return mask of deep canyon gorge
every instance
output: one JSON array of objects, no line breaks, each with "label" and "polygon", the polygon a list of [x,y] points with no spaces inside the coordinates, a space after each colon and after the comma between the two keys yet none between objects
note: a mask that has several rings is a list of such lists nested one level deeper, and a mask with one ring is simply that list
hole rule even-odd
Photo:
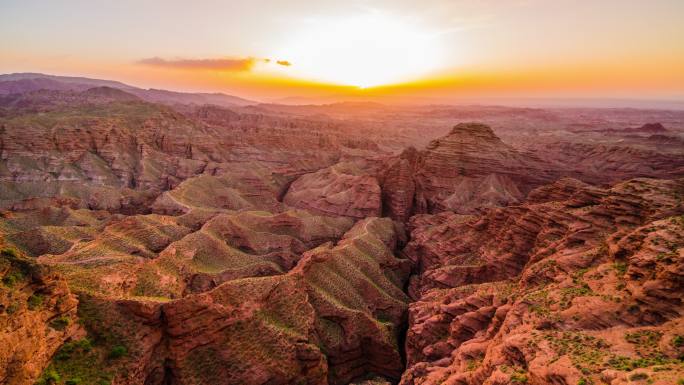
[{"label": "deep canyon gorge", "polygon": [[205,384],[418,384],[489,385],[522,383],[570,385],[646,383],[672,385],[684,379],[684,112],[652,109],[526,108],[488,106],[392,106],[369,102],[295,106],[137,88],[114,82],[35,75],[0,77],[0,384],[133,384],[156,385]]}]

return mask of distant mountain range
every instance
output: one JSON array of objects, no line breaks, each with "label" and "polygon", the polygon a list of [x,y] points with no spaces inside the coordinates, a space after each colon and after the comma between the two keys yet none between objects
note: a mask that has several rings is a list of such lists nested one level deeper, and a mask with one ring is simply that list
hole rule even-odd
[{"label": "distant mountain range", "polygon": [[132,86],[116,81],[76,77],[59,76],[36,73],[15,73],[11,74],[0,74],[0,95],[6,95],[46,89],[64,91],[83,91],[95,87],[109,87],[123,90],[137,96],[146,101],[167,104],[195,104],[199,105],[210,104],[227,107],[234,106],[244,106],[258,104],[259,102],[221,93],[190,93],[156,89],[144,89]]}]

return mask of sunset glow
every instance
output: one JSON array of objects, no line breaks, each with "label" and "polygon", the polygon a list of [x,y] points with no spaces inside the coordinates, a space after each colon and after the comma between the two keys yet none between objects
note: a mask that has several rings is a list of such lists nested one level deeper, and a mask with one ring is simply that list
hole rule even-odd
[{"label": "sunset glow", "polygon": [[303,78],[343,85],[351,85],[363,88],[373,86],[405,82],[423,76],[438,67],[441,62],[445,47],[440,46],[437,33],[426,30],[402,20],[383,15],[369,15],[347,19],[310,21],[301,31],[294,34],[279,55],[288,57],[297,65],[292,68],[293,75]]},{"label": "sunset glow", "polygon": [[71,0],[62,2],[4,1],[0,26],[0,72],[37,72],[116,79],[142,87],[169,88],[181,91],[225,92],[264,101],[295,100],[303,102],[326,102],[357,98],[389,101],[449,102],[504,97],[633,98],[635,94],[648,99],[675,100],[684,99],[684,25],[680,20],[684,10],[684,2],[671,0],[578,2],[529,0],[500,2],[459,0],[393,1],[270,1],[261,5],[205,1],[191,8],[181,1],[118,2],[107,5]]}]

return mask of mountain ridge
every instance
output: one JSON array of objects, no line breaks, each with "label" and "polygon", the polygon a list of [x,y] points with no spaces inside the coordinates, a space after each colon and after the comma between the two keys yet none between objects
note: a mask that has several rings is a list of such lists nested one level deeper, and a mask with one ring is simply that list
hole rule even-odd
[{"label": "mountain ridge", "polygon": [[53,75],[38,73],[14,73],[10,74],[0,74],[0,94],[15,93],[22,93],[28,90],[49,89],[82,91],[88,88],[103,86],[121,89],[148,101],[169,104],[179,103],[184,104],[214,104],[222,106],[243,106],[256,104],[260,102],[222,93],[199,93],[164,90],[151,88],[145,89],[129,85],[118,81],[79,77]]}]

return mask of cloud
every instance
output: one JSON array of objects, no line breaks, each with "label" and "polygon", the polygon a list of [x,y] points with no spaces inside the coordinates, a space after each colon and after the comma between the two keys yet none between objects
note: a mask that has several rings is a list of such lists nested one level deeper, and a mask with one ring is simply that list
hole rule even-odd
[{"label": "cloud", "polygon": [[138,64],[169,68],[188,69],[240,72],[251,70],[259,59],[252,58],[234,59],[219,58],[197,59],[165,59],[158,57],[151,57],[137,61]]},{"label": "cloud", "polygon": [[[195,70],[223,71],[232,72],[244,72],[252,70],[259,61],[267,64],[273,61],[267,58],[214,58],[192,59],[179,58],[173,59],[166,59],[158,57],[151,57],[139,60],[135,63],[139,64],[158,67],[182,69]],[[293,64],[286,60],[278,60],[274,62],[278,65],[288,67]]]}]

